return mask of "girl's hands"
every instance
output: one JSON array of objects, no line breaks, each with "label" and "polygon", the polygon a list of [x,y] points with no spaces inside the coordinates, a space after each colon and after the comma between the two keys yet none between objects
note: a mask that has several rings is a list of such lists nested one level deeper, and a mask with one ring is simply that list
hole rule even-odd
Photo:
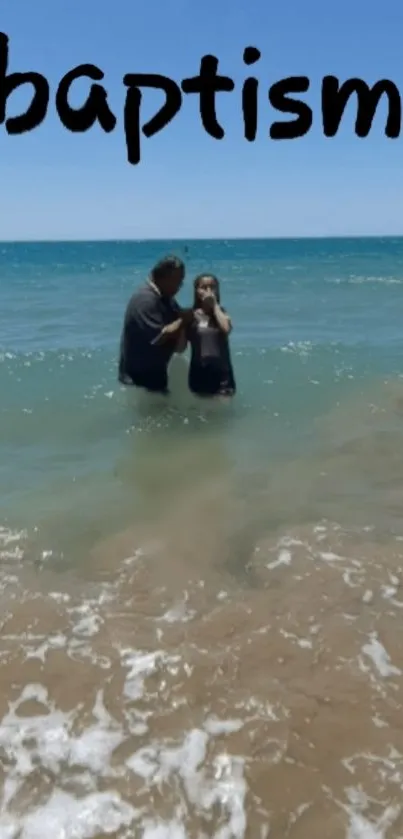
[{"label": "girl's hands", "polygon": [[217,302],[215,294],[211,290],[206,292],[202,293],[202,302],[203,308],[206,312],[211,313],[214,311]]}]

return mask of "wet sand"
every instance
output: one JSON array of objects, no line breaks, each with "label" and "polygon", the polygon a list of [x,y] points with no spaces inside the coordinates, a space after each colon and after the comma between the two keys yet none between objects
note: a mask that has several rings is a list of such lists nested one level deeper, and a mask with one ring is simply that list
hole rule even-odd
[{"label": "wet sand", "polygon": [[47,534],[14,534],[0,530],[0,839],[125,839],[264,839],[269,836],[296,839],[400,839],[403,833],[403,526],[403,462],[399,449],[400,386],[394,385],[337,409],[317,423],[318,450],[249,475],[234,471],[229,453],[215,436],[207,434],[196,451],[191,439],[172,451],[163,470],[158,439],[151,435],[141,454],[120,473],[127,488],[135,471],[138,491],[127,526],[108,531],[108,522],[86,535],[78,563],[58,562],[44,547],[64,524],[63,541],[68,541],[69,520],[56,519]]},{"label": "wet sand", "polygon": [[225,541],[211,514],[211,531],[202,528],[198,514],[179,540],[174,520],[162,521],[149,544],[132,529],[94,547],[85,574],[53,572],[50,566],[18,568],[10,561],[9,574],[3,576],[0,657],[0,742],[2,797],[0,832],[1,837],[67,837],[142,836],[155,839],[197,836],[223,839],[263,836],[376,838],[402,835],[403,735],[401,720],[403,693],[402,613],[403,609],[403,543],[396,538],[374,540],[374,532],[349,532],[327,521],[257,541],[242,581],[217,561]]}]

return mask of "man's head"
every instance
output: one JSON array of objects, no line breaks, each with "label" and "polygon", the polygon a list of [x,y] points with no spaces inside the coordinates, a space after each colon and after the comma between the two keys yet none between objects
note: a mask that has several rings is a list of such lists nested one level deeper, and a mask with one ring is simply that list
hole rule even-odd
[{"label": "man's head", "polygon": [[163,259],[155,265],[151,272],[151,280],[157,287],[162,295],[170,298],[175,296],[180,289],[183,283],[185,275],[185,266],[181,259],[174,256],[170,256]]}]

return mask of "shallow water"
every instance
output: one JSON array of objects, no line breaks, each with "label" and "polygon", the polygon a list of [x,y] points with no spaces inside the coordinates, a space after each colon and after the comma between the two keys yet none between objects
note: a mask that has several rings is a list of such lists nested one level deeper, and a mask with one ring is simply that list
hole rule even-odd
[{"label": "shallow water", "polygon": [[225,301],[235,320],[233,350],[239,390],[233,404],[201,404],[186,393],[186,360],[180,358],[171,369],[173,394],[168,402],[123,391],[116,383],[116,346],[124,302],[143,271],[173,244],[1,246],[3,329],[0,350],[0,503],[0,839],[94,839],[138,836],[147,839],[238,839],[273,836],[363,839],[398,839],[403,833],[402,639],[403,581],[403,491],[400,285],[403,281],[403,240],[350,241],[345,242],[189,243],[190,272],[210,266],[224,279]]}]

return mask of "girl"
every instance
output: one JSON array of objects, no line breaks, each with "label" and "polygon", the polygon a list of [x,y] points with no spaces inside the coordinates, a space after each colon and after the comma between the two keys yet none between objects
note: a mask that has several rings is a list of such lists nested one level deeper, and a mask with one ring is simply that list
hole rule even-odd
[{"label": "girl", "polygon": [[204,274],[198,276],[194,282],[193,320],[187,330],[187,339],[191,346],[191,357],[189,371],[189,389],[195,394],[201,396],[213,396],[217,395],[230,396],[235,395],[236,387],[232,365],[228,338],[232,328],[231,319],[220,305],[220,294],[219,283],[216,277],[212,275]]}]

